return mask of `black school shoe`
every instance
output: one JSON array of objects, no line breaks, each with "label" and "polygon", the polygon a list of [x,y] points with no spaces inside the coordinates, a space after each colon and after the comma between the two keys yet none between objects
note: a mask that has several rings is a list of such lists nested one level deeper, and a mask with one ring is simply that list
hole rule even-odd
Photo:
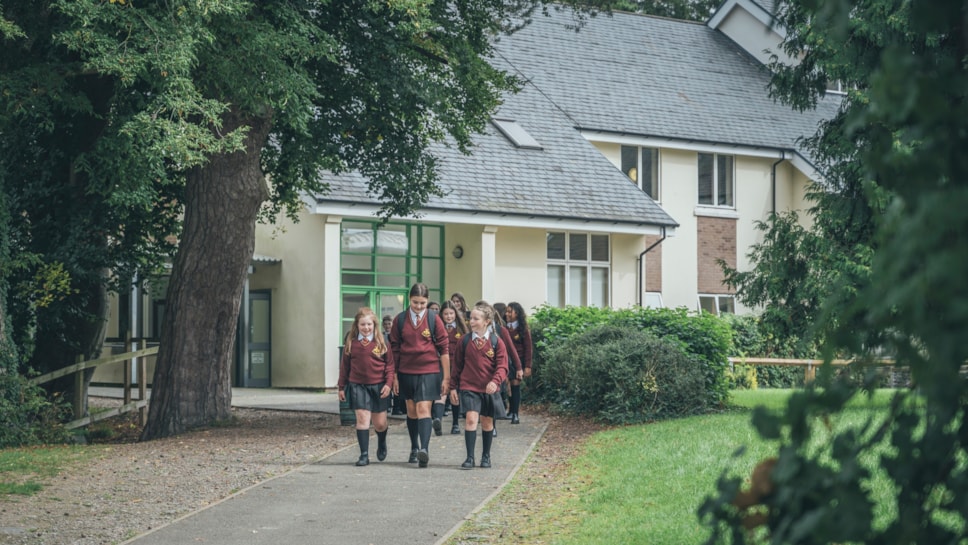
[{"label": "black school shoe", "polygon": [[429,455],[428,451],[424,449],[417,450],[416,456],[419,463],[418,465],[420,468],[424,468],[428,467],[429,459]]},{"label": "black school shoe", "polygon": [[377,459],[382,462],[386,459],[387,455],[387,446],[388,445],[385,444],[378,446],[377,453]]},{"label": "black school shoe", "polygon": [[475,461],[474,457],[470,456],[468,456],[463,463],[462,462],[461,468],[466,470],[473,469],[475,466]]},{"label": "black school shoe", "polygon": [[491,464],[490,455],[488,454],[483,454],[481,459],[480,466],[482,468],[491,468]]},{"label": "black school shoe", "polygon": [[460,428],[458,424],[454,424],[451,429],[450,433],[454,435],[457,435],[461,433]]},{"label": "black school shoe", "polygon": [[365,466],[369,465],[369,459],[368,454],[361,454],[358,460],[355,465],[358,466]]},{"label": "black school shoe", "polygon": [[418,450],[416,449],[412,449],[408,460],[408,463],[417,463],[418,461]]},{"label": "black school shoe", "polygon": [[442,422],[440,418],[433,418],[432,423],[433,429],[436,436],[442,436]]},{"label": "black school shoe", "polygon": [[520,420],[518,414],[516,413],[512,413],[511,416],[511,424],[520,424]]}]

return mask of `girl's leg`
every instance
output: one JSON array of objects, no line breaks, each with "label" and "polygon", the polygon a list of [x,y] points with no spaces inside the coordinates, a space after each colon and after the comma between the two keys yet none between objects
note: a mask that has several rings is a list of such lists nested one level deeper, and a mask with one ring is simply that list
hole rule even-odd
[{"label": "girl's leg", "polygon": [[407,426],[411,444],[411,452],[409,460],[409,463],[417,463],[417,451],[419,450],[418,431],[418,424],[416,404],[411,398],[410,400],[406,400]]},{"label": "girl's leg", "polygon": [[370,411],[362,409],[356,409],[356,434],[360,449],[360,456],[356,464],[358,466],[364,466],[369,464],[368,456],[369,431],[371,416]]},{"label": "girl's leg", "polygon": [[481,425],[483,432],[482,434],[483,450],[481,458],[480,467],[485,468],[491,468],[490,455],[490,450],[494,437],[493,433],[488,433],[488,427],[493,431],[494,421],[492,417],[485,416],[481,416]]},{"label": "girl's leg", "polygon": [[431,415],[432,417],[432,424],[435,435],[439,436],[442,435],[442,420],[444,412],[446,396],[441,396],[441,398],[433,403]]},{"label": "girl's leg", "polygon": [[460,404],[455,404],[457,405],[452,404],[451,407],[453,421],[451,430],[451,434],[459,434],[460,432],[459,426],[458,422],[460,413]]},{"label": "girl's leg", "polygon": [[432,399],[415,403],[415,410],[417,417],[417,426],[419,441],[419,449],[417,453],[417,457],[421,467],[426,467],[429,460],[429,455],[428,451],[432,426],[432,420],[430,416],[433,403]]},{"label": "girl's leg", "polygon": [[510,404],[509,411],[512,424],[519,424],[519,413],[521,398],[521,380],[510,380],[511,389]]},{"label": "girl's leg", "polygon": [[476,446],[476,440],[477,434],[476,430],[478,421],[479,412],[470,411],[465,414],[465,445],[467,453],[467,457],[461,467],[463,469],[472,469],[475,465],[475,461],[474,454]]},{"label": "girl's leg", "polygon": [[388,423],[387,412],[372,413],[372,420],[378,439],[377,458],[381,461],[385,460],[387,453],[387,445],[386,441],[388,430]]}]

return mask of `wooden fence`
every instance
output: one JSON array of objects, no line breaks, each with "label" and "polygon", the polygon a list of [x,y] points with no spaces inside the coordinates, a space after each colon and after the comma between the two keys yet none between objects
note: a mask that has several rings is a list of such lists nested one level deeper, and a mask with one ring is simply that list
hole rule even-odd
[{"label": "wooden fence", "polygon": [[[769,358],[755,358],[729,357],[730,364],[740,364],[758,366],[792,366],[804,368],[804,380],[806,384],[815,380],[817,367],[823,364],[825,360],[813,359],[791,359]],[[845,366],[854,362],[854,360],[848,360],[836,359],[829,362],[835,366]],[[885,359],[876,361],[877,365],[893,366],[895,360]]]},{"label": "wooden fence", "polygon": [[[73,429],[115,416],[138,410],[142,427],[147,423],[147,357],[158,353],[158,347],[146,348],[146,341],[142,340],[139,343],[139,350],[85,361],[82,357],[73,365],[30,379],[31,384],[42,384],[69,375],[74,374],[74,400],[73,407],[75,416],[81,414],[88,396],[87,385],[84,379],[84,370],[104,365],[122,362],[131,363],[124,366],[123,402],[121,406],[108,410],[91,413],[87,416],[73,420],[64,426],[68,429]],[[136,400],[132,398],[132,364],[137,365],[137,388],[139,396]]]}]

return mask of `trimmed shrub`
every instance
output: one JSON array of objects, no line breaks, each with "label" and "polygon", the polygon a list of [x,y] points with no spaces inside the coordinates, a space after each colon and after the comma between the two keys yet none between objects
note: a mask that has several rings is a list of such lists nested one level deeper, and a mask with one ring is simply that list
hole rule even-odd
[{"label": "trimmed shrub", "polygon": [[549,350],[545,375],[546,385],[555,392],[560,407],[569,413],[589,415],[613,424],[628,424],[705,412],[717,405],[717,400],[707,392],[704,365],[700,358],[687,352],[681,344],[632,327],[608,324],[595,327],[573,337]]},{"label": "trimmed shrub", "polygon": [[549,365],[554,365],[550,352],[585,331],[600,325],[616,325],[631,331],[642,331],[678,344],[684,352],[699,358],[704,379],[704,388],[709,401],[714,404],[725,404],[729,397],[728,358],[731,349],[730,328],[717,317],[709,314],[690,314],[686,309],[652,309],[639,307],[617,310],[586,307],[568,307],[563,309],[544,306],[540,308],[529,318],[534,345],[534,358],[533,377],[525,383],[527,390],[526,399],[539,402],[558,403],[559,392],[553,385],[556,378],[548,375]]}]

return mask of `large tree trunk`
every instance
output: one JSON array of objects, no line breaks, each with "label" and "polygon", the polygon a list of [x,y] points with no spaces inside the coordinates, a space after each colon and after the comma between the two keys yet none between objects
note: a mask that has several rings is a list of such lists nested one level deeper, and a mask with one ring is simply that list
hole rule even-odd
[{"label": "large tree trunk", "polygon": [[152,386],[147,424],[140,438],[147,440],[179,434],[229,417],[231,406],[231,364],[242,290],[254,248],[256,218],[261,205],[269,196],[260,164],[260,154],[271,126],[268,118],[246,117],[234,110],[225,116],[223,130],[227,132],[242,126],[249,126],[244,151],[212,157],[209,163],[190,172],[187,177],[183,231],[173,268],[167,298],[166,313]]}]

